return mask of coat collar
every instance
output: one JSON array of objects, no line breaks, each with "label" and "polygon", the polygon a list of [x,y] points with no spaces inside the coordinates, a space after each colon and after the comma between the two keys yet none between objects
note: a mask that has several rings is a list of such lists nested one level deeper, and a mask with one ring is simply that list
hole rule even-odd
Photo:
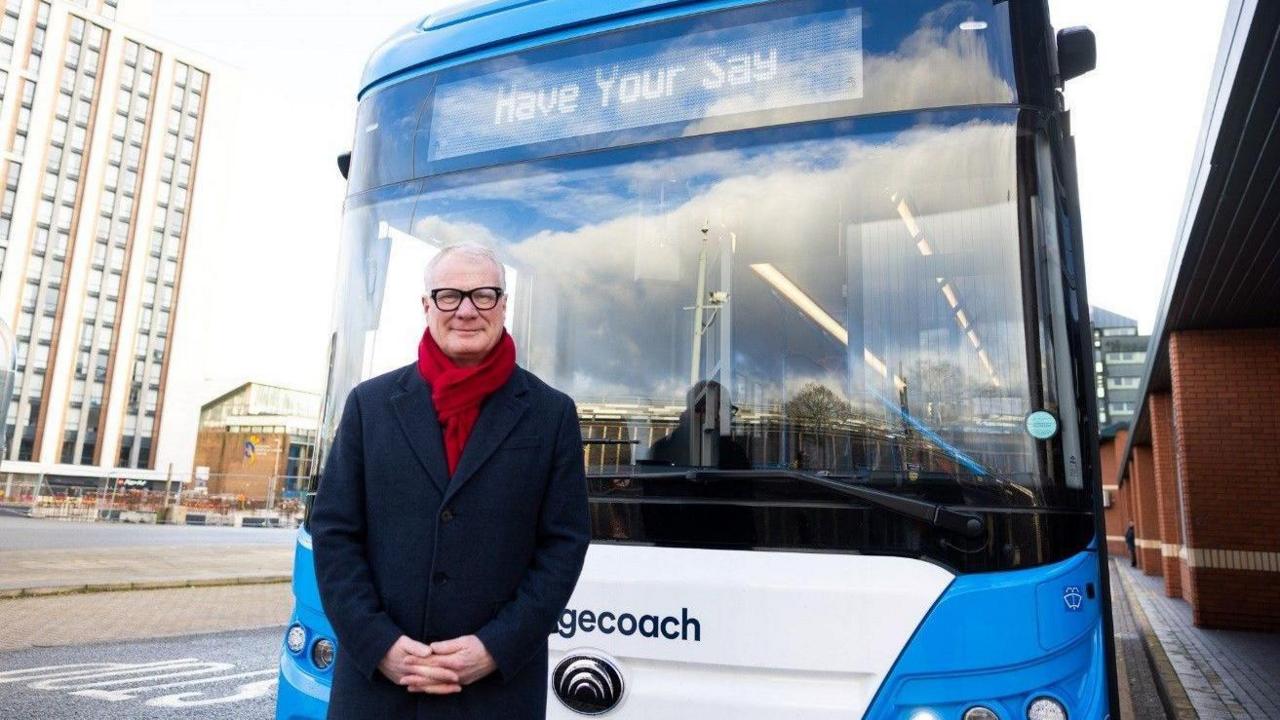
[{"label": "coat collar", "polygon": [[447,488],[449,479],[441,430],[430,394],[429,387],[419,373],[415,363],[402,369],[397,380],[398,387],[390,399],[401,428],[411,449],[437,489],[443,494]]},{"label": "coat collar", "polygon": [[484,401],[478,418],[467,441],[454,476],[449,478],[441,429],[428,386],[413,362],[401,370],[398,379],[398,391],[390,398],[398,420],[415,455],[447,502],[474,474],[497,449],[515,426],[528,407],[524,396],[528,389],[524,371],[517,366],[504,384]]}]

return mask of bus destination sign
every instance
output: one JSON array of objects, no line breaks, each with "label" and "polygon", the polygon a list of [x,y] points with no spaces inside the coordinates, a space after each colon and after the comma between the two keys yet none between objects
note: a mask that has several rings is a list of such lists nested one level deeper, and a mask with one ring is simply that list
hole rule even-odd
[{"label": "bus destination sign", "polygon": [[437,160],[574,137],[674,123],[690,123],[739,113],[765,111],[862,97],[861,10],[850,8],[761,21],[744,25],[693,32],[675,37],[624,45],[441,83],[436,91],[432,112],[429,160]]}]

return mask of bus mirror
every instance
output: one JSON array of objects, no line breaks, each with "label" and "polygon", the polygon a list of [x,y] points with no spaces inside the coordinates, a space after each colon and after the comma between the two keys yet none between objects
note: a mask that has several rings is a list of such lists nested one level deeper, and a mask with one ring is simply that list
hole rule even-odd
[{"label": "bus mirror", "polygon": [[351,154],[349,151],[338,155],[337,160],[338,168],[344,180],[348,179],[348,175],[350,166]]},{"label": "bus mirror", "polygon": [[1094,69],[1096,65],[1096,45],[1094,33],[1086,27],[1078,26],[1062,29],[1057,32],[1057,43],[1058,65],[1060,79],[1062,83],[1084,74]]},{"label": "bus mirror", "polygon": [[[7,427],[7,414],[10,404],[9,400],[12,396],[16,367],[15,345],[13,335],[6,322],[0,319],[0,397],[4,398],[0,405],[0,429]],[[0,458],[6,454],[5,441],[5,434],[0,434]]]}]

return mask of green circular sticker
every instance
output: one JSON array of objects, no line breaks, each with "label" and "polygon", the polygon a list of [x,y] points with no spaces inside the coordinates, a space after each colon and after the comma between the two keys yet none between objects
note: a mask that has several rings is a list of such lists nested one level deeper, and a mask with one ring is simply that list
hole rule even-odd
[{"label": "green circular sticker", "polygon": [[1033,437],[1039,440],[1046,440],[1057,434],[1059,426],[1057,418],[1050,412],[1043,410],[1039,410],[1031,413],[1026,417],[1025,422],[1026,431]]}]

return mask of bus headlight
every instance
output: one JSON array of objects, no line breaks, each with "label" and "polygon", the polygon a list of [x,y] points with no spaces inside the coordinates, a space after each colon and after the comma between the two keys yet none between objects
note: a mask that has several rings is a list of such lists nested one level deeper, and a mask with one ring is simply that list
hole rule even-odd
[{"label": "bus headlight", "polygon": [[1034,700],[1028,708],[1027,713],[1028,720],[1067,720],[1067,712],[1063,705],[1056,700],[1048,697],[1041,697]]},{"label": "bus headlight", "polygon": [[311,660],[318,669],[325,670],[333,663],[335,655],[335,648],[334,643],[330,640],[322,638],[318,640],[314,645],[311,652]]},{"label": "bus headlight", "polygon": [[999,720],[999,716],[989,708],[981,706],[976,706],[966,711],[962,720]]},{"label": "bus headlight", "polygon": [[910,720],[940,720],[937,714],[927,709],[919,709],[910,715]]},{"label": "bus headlight", "polygon": [[289,651],[296,655],[301,653],[305,647],[306,641],[306,631],[300,624],[294,624],[289,629],[286,636],[286,644]]}]

